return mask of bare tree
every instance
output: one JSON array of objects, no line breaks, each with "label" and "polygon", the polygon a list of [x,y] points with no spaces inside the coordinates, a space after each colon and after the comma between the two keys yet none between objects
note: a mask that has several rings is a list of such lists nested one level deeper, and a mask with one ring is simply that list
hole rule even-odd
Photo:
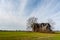
[{"label": "bare tree", "polygon": [[55,23],[52,19],[48,19],[48,23],[51,25],[51,29],[55,29],[52,27],[56,24]]},{"label": "bare tree", "polygon": [[35,23],[37,23],[37,18],[35,17],[30,17],[27,21],[27,28],[29,31],[32,27],[32,24]]}]

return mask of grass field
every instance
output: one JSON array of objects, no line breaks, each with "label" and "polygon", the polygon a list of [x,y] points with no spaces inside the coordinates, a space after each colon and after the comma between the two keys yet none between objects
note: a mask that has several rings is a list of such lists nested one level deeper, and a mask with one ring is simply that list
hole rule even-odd
[{"label": "grass field", "polygon": [[50,34],[52,33],[43,33],[31,32],[0,32],[0,40],[60,40],[60,33]]}]

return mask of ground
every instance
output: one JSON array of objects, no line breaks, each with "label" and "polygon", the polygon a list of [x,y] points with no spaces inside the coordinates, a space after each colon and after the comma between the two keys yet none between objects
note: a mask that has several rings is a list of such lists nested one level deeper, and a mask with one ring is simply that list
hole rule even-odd
[{"label": "ground", "polygon": [[0,40],[60,40],[60,32],[58,33],[52,33],[54,34],[50,33],[44,33],[32,32],[0,32]]}]

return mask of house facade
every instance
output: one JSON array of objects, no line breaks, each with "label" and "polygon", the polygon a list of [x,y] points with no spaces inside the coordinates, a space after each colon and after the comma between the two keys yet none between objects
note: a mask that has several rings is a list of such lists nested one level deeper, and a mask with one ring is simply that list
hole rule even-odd
[{"label": "house facade", "polygon": [[51,29],[51,25],[48,23],[33,23],[32,26],[32,31],[35,32],[51,32],[52,30]]}]

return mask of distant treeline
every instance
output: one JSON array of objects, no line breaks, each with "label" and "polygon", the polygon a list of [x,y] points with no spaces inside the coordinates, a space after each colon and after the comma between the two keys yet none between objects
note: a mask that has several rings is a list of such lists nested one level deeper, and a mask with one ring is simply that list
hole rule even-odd
[{"label": "distant treeline", "polygon": [[31,32],[33,31],[29,31],[21,30],[0,30],[0,32]]}]

